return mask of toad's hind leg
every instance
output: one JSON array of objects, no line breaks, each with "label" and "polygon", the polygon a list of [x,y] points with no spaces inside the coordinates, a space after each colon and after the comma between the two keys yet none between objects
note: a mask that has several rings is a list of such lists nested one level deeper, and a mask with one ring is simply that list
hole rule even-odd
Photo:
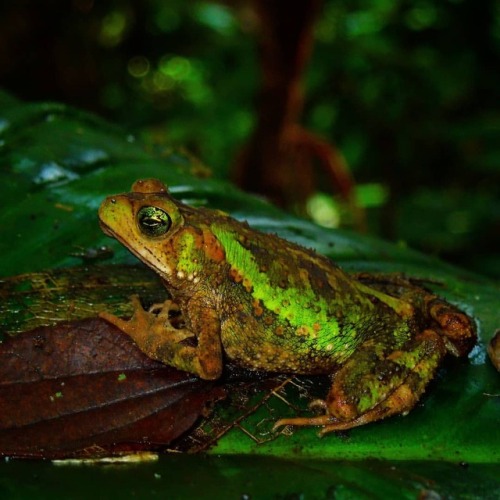
[{"label": "toad's hind leg", "polygon": [[318,404],[325,408],[325,414],[318,417],[281,419],[275,424],[275,428],[285,425],[314,426],[323,426],[320,434],[351,428],[382,419],[398,413],[405,414],[412,409],[424,391],[427,384],[433,377],[435,372],[446,352],[441,336],[432,329],[421,332],[399,349],[393,351],[388,354],[378,353],[374,344],[368,343],[361,347],[334,376],[333,383],[325,401]]}]

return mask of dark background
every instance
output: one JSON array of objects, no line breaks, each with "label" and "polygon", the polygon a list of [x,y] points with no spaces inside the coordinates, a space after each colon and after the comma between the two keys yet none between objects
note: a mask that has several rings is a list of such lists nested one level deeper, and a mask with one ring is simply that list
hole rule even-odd
[{"label": "dark background", "polygon": [[[344,155],[357,183],[360,203],[366,208],[368,231],[436,255],[489,276],[500,277],[500,63],[500,4],[492,0],[407,0],[325,1],[315,28],[315,43],[305,80],[304,125],[337,145]],[[86,109],[140,132],[150,140],[186,146],[214,170],[214,175],[228,177],[236,154],[254,127],[256,98],[260,79],[254,13],[251,2],[223,2],[170,0],[74,1],[9,1],[0,3],[0,86],[23,100],[56,100]]]}]

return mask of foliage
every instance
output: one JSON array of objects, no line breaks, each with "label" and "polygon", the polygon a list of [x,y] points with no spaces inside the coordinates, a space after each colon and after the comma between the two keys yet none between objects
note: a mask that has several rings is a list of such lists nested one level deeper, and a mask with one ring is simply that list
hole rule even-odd
[{"label": "foliage", "polygon": [[[203,463],[218,470],[233,485],[233,471],[240,490],[288,492],[309,491],[325,495],[331,490],[368,495],[366,482],[377,488],[376,497],[403,487],[409,497],[430,489],[444,495],[455,495],[465,490],[477,498],[498,490],[498,481],[487,462],[498,462],[496,434],[498,375],[485,358],[484,344],[497,326],[498,287],[489,281],[403,247],[344,231],[327,230],[279,211],[262,201],[229,188],[223,181],[192,176],[206,172],[189,158],[173,150],[163,150],[148,154],[143,144],[121,130],[85,113],[56,104],[22,104],[6,96],[2,99],[0,167],[1,183],[7,187],[3,196],[2,225],[4,229],[2,245],[2,274],[14,274],[48,267],[78,263],[80,257],[71,256],[74,244],[84,247],[79,254],[90,255],[85,249],[90,245],[99,247],[108,242],[97,227],[96,209],[105,194],[126,190],[138,176],[154,176],[166,180],[175,196],[194,205],[203,204],[223,209],[263,230],[272,231],[323,252],[351,270],[380,272],[403,271],[418,278],[432,280],[438,293],[457,303],[477,320],[482,342],[467,360],[451,361],[444,367],[422,404],[408,415],[321,439],[316,436],[314,429],[300,429],[291,436],[281,435],[272,441],[257,443],[249,436],[258,436],[263,422],[276,417],[276,412],[286,410],[281,393],[252,413],[221,440],[212,451],[221,455],[243,454],[268,455],[254,461],[233,462],[232,469],[225,460]],[[177,476],[170,476],[176,460],[167,458],[154,467],[146,464],[135,469],[136,489],[141,490],[153,474],[170,479],[180,491],[186,491],[186,485],[178,482],[184,463],[181,458]],[[0,484],[23,491],[29,486],[17,483],[19,466],[6,464]],[[259,474],[264,469],[282,481],[269,487],[268,476],[255,476],[250,487],[238,463]],[[200,489],[199,479],[208,471],[195,459],[188,463]],[[123,262],[131,259],[121,247],[113,246],[116,251],[114,262]],[[55,487],[42,482],[30,486],[34,490],[53,491]],[[294,479],[294,471],[308,471],[299,480]],[[283,461],[272,456],[294,461],[284,470]],[[85,480],[77,471],[71,471],[77,481]],[[436,460],[441,474],[436,478]],[[345,462],[346,457],[360,462]],[[374,464],[373,457],[384,460]],[[394,460],[401,461],[395,470]],[[417,480],[412,470],[419,471]]]},{"label": "foliage", "polygon": [[[305,124],[339,146],[360,184],[359,195],[367,209],[370,232],[443,256],[489,275],[500,276],[498,223],[499,219],[500,154],[498,136],[500,125],[499,102],[500,76],[494,70],[500,63],[500,10],[496,1],[454,0],[338,1],[326,0],[316,28],[316,45],[306,78]],[[6,2],[0,9],[1,77],[5,86],[26,99],[57,99],[96,111],[135,129],[142,127],[151,140],[185,145],[211,165],[217,175],[226,178],[234,156],[252,128],[254,102],[260,76],[255,45],[257,19],[246,2],[225,4],[208,1],[118,0],[111,2],[74,1],[63,4],[40,2]]]}]

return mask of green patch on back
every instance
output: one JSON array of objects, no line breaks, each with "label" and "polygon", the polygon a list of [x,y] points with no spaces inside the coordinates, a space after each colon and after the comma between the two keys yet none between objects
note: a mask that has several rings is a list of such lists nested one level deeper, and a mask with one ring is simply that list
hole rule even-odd
[{"label": "green patch on back", "polygon": [[273,286],[267,274],[261,271],[252,253],[247,249],[243,247],[234,234],[212,224],[211,229],[225,249],[227,262],[243,277],[245,282],[252,287],[251,294],[254,299],[259,299],[266,309],[276,314],[280,319],[285,320],[296,330],[296,336],[303,336],[306,340],[307,348],[323,352],[331,351],[337,358],[346,359],[353,353],[357,345],[356,330],[352,328],[341,332],[336,318],[328,313],[329,308],[326,300],[314,293],[308,281],[304,281],[300,289],[291,287],[285,288]]}]

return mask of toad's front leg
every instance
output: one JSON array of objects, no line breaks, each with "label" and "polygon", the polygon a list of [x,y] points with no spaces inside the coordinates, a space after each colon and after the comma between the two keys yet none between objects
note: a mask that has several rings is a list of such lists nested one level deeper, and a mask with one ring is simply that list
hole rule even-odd
[{"label": "toad's front leg", "polygon": [[369,343],[360,348],[334,376],[331,388],[325,401],[315,402],[316,406],[321,406],[325,411],[324,415],[308,418],[294,418],[280,419],[273,428],[285,425],[312,426],[322,426],[321,435],[334,431],[344,430],[382,419],[395,414],[405,414],[413,408],[428,384],[446,353],[445,345],[440,335],[433,330],[429,329],[420,333],[400,348],[386,354],[377,353],[379,350]]},{"label": "toad's front leg", "polygon": [[[130,320],[126,321],[107,312],[102,312],[99,316],[117,327],[132,338],[140,350],[148,356],[165,364],[194,374],[204,379],[211,380],[217,379],[222,371],[222,355],[220,337],[220,323],[213,309],[205,308],[198,311],[195,320],[191,322],[191,329],[185,328],[181,329],[175,328],[170,324],[169,311],[178,311],[177,305],[169,300],[164,303],[162,309],[158,312],[159,306],[155,306],[156,313],[145,311],[137,296],[133,296],[132,301],[134,312]],[[197,345],[193,346],[186,342],[189,339],[195,340]]]}]

